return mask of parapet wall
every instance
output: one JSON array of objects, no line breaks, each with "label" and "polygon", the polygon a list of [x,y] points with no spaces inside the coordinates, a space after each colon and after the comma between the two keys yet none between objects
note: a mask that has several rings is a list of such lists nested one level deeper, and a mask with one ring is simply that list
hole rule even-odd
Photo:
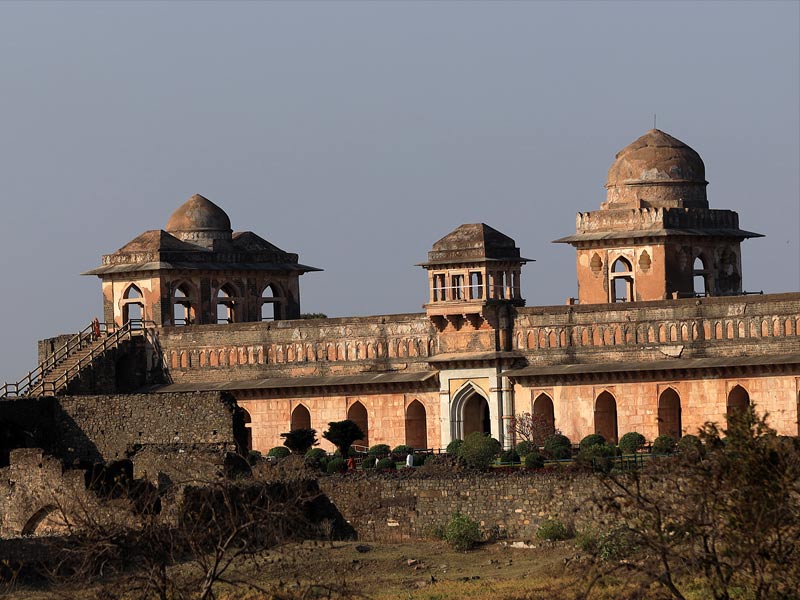
[{"label": "parapet wall", "polygon": [[592,475],[536,472],[523,472],[511,474],[480,473],[458,474],[422,477],[415,472],[410,477],[401,472],[397,474],[361,473],[319,479],[320,487],[356,531],[359,539],[373,541],[397,541],[430,536],[433,529],[446,523],[454,512],[459,512],[479,522],[484,531],[497,535],[520,539],[533,539],[541,522],[549,518],[557,518],[580,527],[590,522],[595,514],[590,501],[592,494],[599,489],[597,480]]},{"label": "parapet wall", "polygon": [[656,361],[668,358],[696,358],[753,355],[776,355],[800,352],[800,293],[705,298],[633,303],[519,308],[515,321],[514,348],[524,352],[531,365],[546,364],[609,362],[620,360]]},{"label": "parapet wall", "polygon": [[164,328],[159,330],[159,343],[163,352],[164,362],[174,382],[214,382],[269,377],[344,375],[395,370],[423,370],[427,368],[426,358],[436,353],[436,337],[434,328],[423,314],[407,314],[369,317],[282,321]]}]

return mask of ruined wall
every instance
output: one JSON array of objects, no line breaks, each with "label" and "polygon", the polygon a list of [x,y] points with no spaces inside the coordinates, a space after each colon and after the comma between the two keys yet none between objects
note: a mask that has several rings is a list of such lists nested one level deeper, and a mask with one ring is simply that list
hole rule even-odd
[{"label": "ruined wall", "polygon": [[436,353],[435,331],[424,315],[412,314],[370,317],[285,321],[163,328],[158,332],[165,363],[174,382],[214,382],[269,377],[342,375],[386,371],[423,370],[427,368],[426,358]]},{"label": "ruined wall", "polygon": [[533,539],[540,523],[549,518],[556,518],[579,527],[592,521],[594,513],[588,500],[597,488],[597,480],[589,475],[537,472],[515,474],[479,473],[447,476],[409,477],[372,473],[323,478],[319,482],[322,490],[357,531],[359,539],[377,541],[396,541],[429,536],[435,527],[446,523],[454,512],[460,512],[479,522],[483,530],[514,538]]}]

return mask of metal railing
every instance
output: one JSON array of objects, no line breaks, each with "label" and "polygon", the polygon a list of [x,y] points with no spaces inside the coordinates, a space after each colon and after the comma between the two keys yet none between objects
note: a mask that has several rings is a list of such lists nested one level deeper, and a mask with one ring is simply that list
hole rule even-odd
[{"label": "metal railing", "polygon": [[[48,356],[34,369],[17,382],[3,384],[0,388],[0,398],[7,398],[25,396],[53,395],[65,387],[83,369],[108,350],[117,347],[121,342],[141,334],[147,336],[155,326],[155,322],[138,319],[132,319],[120,327],[113,323],[91,323]],[[77,362],[69,366],[52,381],[46,377],[52,373],[69,358],[74,357],[87,348],[88,352],[79,356]]]}]

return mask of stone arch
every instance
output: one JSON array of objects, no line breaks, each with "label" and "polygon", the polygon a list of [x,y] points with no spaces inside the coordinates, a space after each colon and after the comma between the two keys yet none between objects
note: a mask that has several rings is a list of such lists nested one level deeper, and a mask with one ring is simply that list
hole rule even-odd
[{"label": "stone arch", "polygon": [[750,404],[750,396],[746,389],[740,385],[736,385],[729,391],[727,399],[727,415],[729,418],[735,415],[740,415],[747,409]]},{"label": "stone arch", "polygon": [[192,325],[197,323],[197,308],[199,304],[199,295],[196,286],[190,282],[185,280],[181,280],[173,283],[171,287],[172,291],[171,295],[172,311],[172,323],[176,326],[185,326]]},{"label": "stone arch", "polygon": [[415,449],[423,449],[428,447],[427,436],[427,418],[425,406],[419,400],[415,399],[407,406],[405,413],[405,444]]},{"label": "stone arch", "polygon": [[621,256],[614,260],[610,267],[609,278],[609,286],[610,302],[630,302],[634,300],[634,278],[633,269],[630,261]]},{"label": "stone arch", "polygon": [[268,283],[263,288],[260,295],[260,321],[266,321],[281,320],[283,317],[283,311],[284,295],[279,285],[275,283]]},{"label": "stone arch", "polygon": [[141,326],[141,322],[144,317],[144,298],[141,289],[136,285],[132,283],[124,291],[121,302],[123,325],[130,322],[132,327]]},{"label": "stone arch", "polygon": [[492,415],[488,399],[483,391],[469,380],[453,395],[450,412],[451,430],[451,439],[463,439],[468,434],[476,431],[484,433],[491,434]]},{"label": "stone arch", "polygon": [[240,321],[239,308],[239,293],[235,286],[230,282],[226,282],[219,286],[214,296],[215,323],[220,324],[233,323]]},{"label": "stone arch", "polygon": [[291,414],[290,421],[290,430],[301,429],[311,429],[311,417],[310,412],[306,406],[301,403],[294,408]]},{"label": "stone arch", "polygon": [[681,438],[682,432],[681,402],[680,397],[675,388],[669,387],[660,394],[658,401],[658,429],[659,435],[668,435],[675,439]]},{"label": "stone arch", "polygon": [[239,453],[245,455],[253,449],[252,421],[250,413],[245,409],[241,407],[237,407],[234,412],[233,419],[233,434]]},{"label": "stone arch", "polygon": [[540,393],[534,400],[532,408],[532,412],[534,416],[541,416],[545,425],[546,435],[549,436],[555,433],[555,426],[554,407],[552,399],[547,393]]},{"label": "stone arch", "polygon": [[595,403],[594,416],[595,432],[600,434],[610,443],[616,444],[618,440],[617,405],[614,397],[609,391],[604,391],[598,395]]},{"label": "stone arch", "polygon": [[28,519],[22,529],[21,534],[24,536],[38,536],[59,535],[67,532],[67,524],[57,506],[51,504],[44,506],[33,513]]},{"label": "stone arch", "polygon": [[347,414],[347,418],[357,424],[364,434],[364,438],[354,441],[355,445],[369,446],[369,421],[367,411],[365,407],[360,401],[355,401],[348,409]]}]

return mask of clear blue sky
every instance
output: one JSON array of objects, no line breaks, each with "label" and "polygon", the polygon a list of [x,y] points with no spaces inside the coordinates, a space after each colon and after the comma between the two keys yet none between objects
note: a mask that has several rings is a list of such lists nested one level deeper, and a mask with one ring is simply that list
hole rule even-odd
[{"label": "clear blue sky", "polygon": [[575,212],[596,209],[605,198],[604,180],[616,152],[652,127],[653,114],[658,113],[658,127],[691,145],[705,159],[711,206],[738,210],[742,227],[768,236],[744,243],[744,289],[772,292],[800,290],[800,3],[796,2],[527,2],[354,2],[244,3],[0,2],[0,187],[3,195],[0,246],[2,329],[0,380],[16,380],[35,365],[35,340],[76,330],[102,311],[99,279],[78,276],[144,230],[163,228],[171,212],[194,192],[207,196],[228,211],[235,230],[252,230],[324,271],[301,278],[302,309],[337,316],[419,311],[426,298],[426,275],[418,266],[432,243],[462,223],[484,222],[513,237],[532,263],[523,270],[523,292],[529,304],[559,304],[576,293],[573,248],[548,242],[574,231]]}]

